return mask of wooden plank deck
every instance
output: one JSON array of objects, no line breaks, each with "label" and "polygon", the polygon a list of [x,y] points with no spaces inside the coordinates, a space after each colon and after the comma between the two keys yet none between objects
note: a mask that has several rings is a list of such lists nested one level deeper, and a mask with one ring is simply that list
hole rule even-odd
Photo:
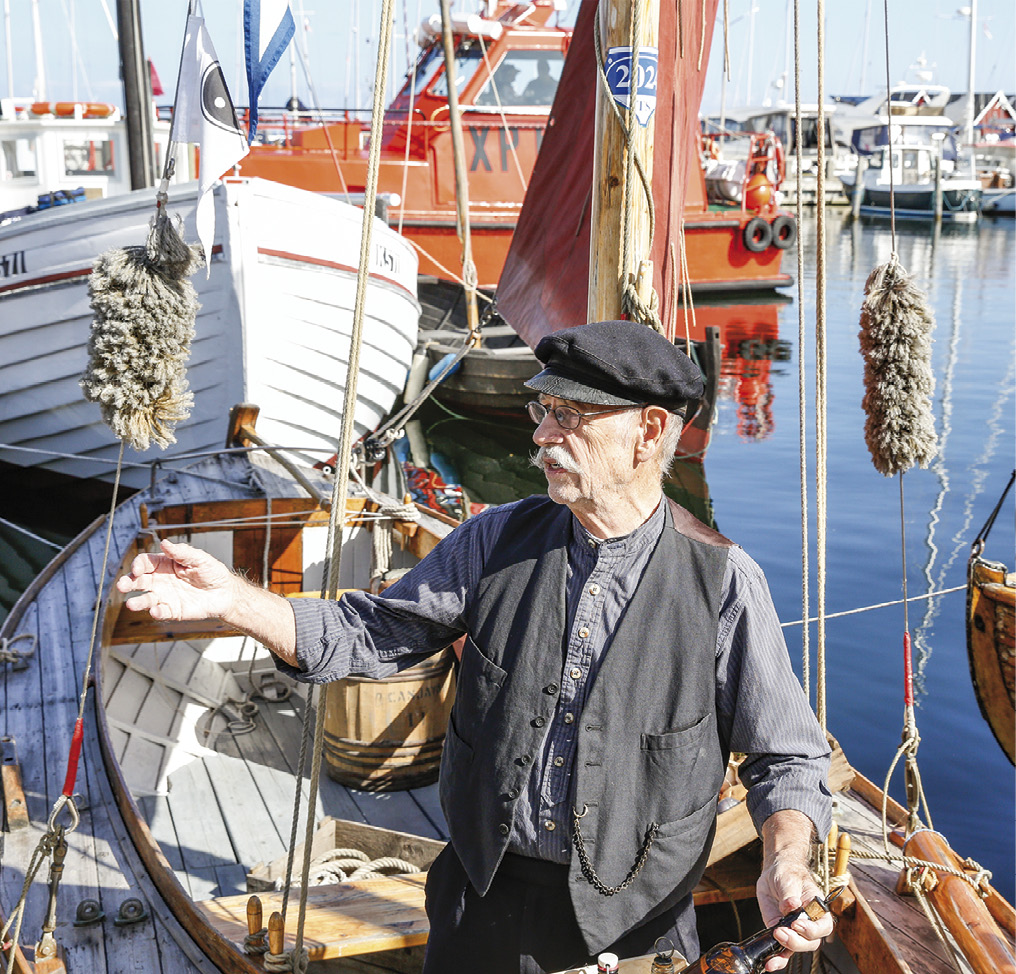
[{"label": "wooden plank deck", "polygon": [[[0,667],[0,699],[3,715],[0,732],[16,740],[31,825],[27,829],[3,834],[0,861],[0,912],[9,916],[17,901],[26,866],[41,837],[53,805],[62,790],[90,638],[96,574],[105,540],[103,533],[89,537],[67,563],[35,591],[31,607],[12,616],[12,633],[33,632],[39,637],[36,656],[23,671]],[[139,864],[115,805],[94,735],[94,698],[85,709],[86,734],[73,791],[82,818],[77,829],[66,836],[69,848],[59,894],[57,943],[70,970],[141,970],[171,974],[211,973],[213,969],[171,916]],[[21,936],[22,948],[31,948],[39,935],[48,897],[45,868],[29,892]],[[126,928],[112,924],[123,901],[135,897],[146,903],[150,919]],[[75,907],[84,899],[96,899],[107,918],[101,925],[73,927]]]}]

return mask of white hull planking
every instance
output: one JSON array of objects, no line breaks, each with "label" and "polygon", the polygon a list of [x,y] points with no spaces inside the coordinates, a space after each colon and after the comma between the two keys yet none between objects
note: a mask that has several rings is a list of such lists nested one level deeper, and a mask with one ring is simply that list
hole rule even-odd
[{"label": "white hull planking", "polygon": [[[165,450],[125,451],[124,483],[137,487],[149,482],[148,461],[222,446],[229,407],[243,400],[260,405],[259,432],[272,443],[305,449],[310,460],[321,460],[333,453],[340,437],[361,236],[362,209],[264,180],[229,180],[215,188],[216,237],[209,275],[202,268],[192,278],[201,304],[187,374],[196,401],[190,418],[176,428],[177,442]],[[119,444],[102,421],[98,406],[84,400],[78,381],[86,366],[91,313],[86,284],[93,260],[106,249],[144,242],[154,207],[152,190],[86,203],[36,215],[0,230],[0,459],[22,466],[40,466],[76,477],[112,479]],[[377,220],[374,226],[355,417],[357,436],[376,427],[402,391],[417,338],[419,307],[416,297],[417,257],[407,242]],[[170,210],[184,216],[186,239],[196,240],[193,218],[197,186],[190,184],[171,193]]]}]

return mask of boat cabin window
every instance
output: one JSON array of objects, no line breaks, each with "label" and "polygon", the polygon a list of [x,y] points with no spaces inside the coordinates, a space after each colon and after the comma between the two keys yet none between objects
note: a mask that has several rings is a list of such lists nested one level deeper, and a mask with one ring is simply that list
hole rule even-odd
[{"label": "boat cabin window", "polygon": [[[456,90],[460,95],[465,85],[474,75],[478,66],[482,61],[482,52],[478,46],[474,45],[467,46],[463,45],[456,52],[455,65]],[[434,83],[430,93],[436,96],[448,98],[447,74],[443,73]],[[439,68],[444,66],[443,53],[439,59]]]},{"label": "boat cabin window", "polygon": [[405,97],[407,105],[411,88],[419,95],[427,87],[444,65],[443,51],[440,43],[435,43],[425,50],[421,55],[415,66],[415,85],[411,74],[407,76],[403,89],[399,94],[399,98]]},{"label": "boat cabin window", "polygon": [[98,174],[112,174],[115,170],[114,138],[104,136],[93,138],[81,138],[74,140],[65,140],[63,144],[64,172],[66,176],[74,176]]},{"label": "boat cabin window", "polygon": [[474,101],[477,106],[496,107],[498,100],[504,106],[551,107],[563,67],[564,59],[561,51],[547,50],[508,51],[495,69],[493,77],[487,81]]},{"label": "boat cabin window", "polygon": [[36,147],[35,138],[18,138],[0,141],[0,160],[2,167],[0,171],[0,180],[4,181],[24,177],[33,177],[37,175]]}]

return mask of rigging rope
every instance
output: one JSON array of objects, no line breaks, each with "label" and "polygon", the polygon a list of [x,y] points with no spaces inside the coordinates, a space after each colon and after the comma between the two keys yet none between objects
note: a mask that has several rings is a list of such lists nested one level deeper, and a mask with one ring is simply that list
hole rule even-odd
[{"label": "rigging rope", "polygon": [[[334,598],[337,592],[342,550],[342,524],[347,504],[355,408],[373,223],[374,202],[376,198],[384,108],[384,98],[394,21],[394,0],[382,0],[372,115],[371,136],[364,201],[364,212],[353,324],[342,420],[342,428],[333,487],[322,589],[326,597]],[[302,959],[312,841],[315,823],[314,819],[324,739],[325,707],[320,699],[316,708],[311,775],[307,805],[305,847],[296,934],[292,958]],[[302,789],[302,764],[297,779],[297,795]],[[304,740],[309,725],[305,715]]]},{"label": "rigging rope", "polygon": [[482,35],[478,33],[477,38],[481,48],[482,55],[490,80],[492,92],[494,96],[509,150],[512,156],[524,194],[528,188],[526,179],[516,149],[518,135],[517,130],[513,133],[508,124],[494,77],[494,73],[490,63],[486,46]]},{"label": "rigging rope", "polygon": [[[804,247],[800,233],[796,250],[798,306],[798,345],[799,353],[798,386],[801,535],[802,620],[808,620],[810,607],[809,526],[807,445],[807,385],[804,364],[807,335],[804,296]],[[801,92],[800,13],[800,0],[794,0],[793,9],[795,114],[797,136],[795,147],[797,174],[797,196],[795,210],[798,227],[803,227],[803,198],[802,189],[803,155],[802,144],[803,118]],[[809,701],[811,696],[810,628],[804,624],[802,631],[802,684]]]}]

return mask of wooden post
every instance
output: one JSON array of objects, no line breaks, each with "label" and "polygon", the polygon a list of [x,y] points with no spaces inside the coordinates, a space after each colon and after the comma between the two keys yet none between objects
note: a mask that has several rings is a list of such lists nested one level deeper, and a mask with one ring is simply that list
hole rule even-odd
[{"label": "wooden post", "polygon": [[[596,78],[596,110],[588,302],[588,321],[609,320],[621,317],[623,288],[628,280],[651,280],[653,275],[639,264],[649,258],[649,233],[648,210],[640,178],[635,174],[631,187],[626,185],[626,135],[604,93],[601,80]],[[637,103],[633,142],[650,184],[652,180],[655,111],[646,119],[650,102],[655,110],[659,16],[659,0],[604,0],[598,10],[603,65],[616,96],[627,102],[630,95],[630,79],[635,74]],[[627,194],[633,219],[629,265],[624,267],[623,213]],[[637,43],[630,37],[632,10],[637,4],[641,9]],[[632,65],[631,47],[639,47],[639,65]],[[619,106],[627,124],[629,111]]]},{"label": "wooden post", "polygon": [[861,203],[863,196],[863,179],[867,164],[866,157],[858,154],[855,172],[855,182],[851,202],[851,210],[853,218],[859,218]]},{"label": "wooden post", "polygon": [[942,221],[943,206],[942,173],[943,152],[941,140],[937,140],[934,155],[934,218],[937,224]]},{"label": "wooden post", "polygon": [[475,335],[478,323],[478,314],[475,284],[475,267],[472,256],[470,228],[468,182],[466,170],[464,144],[455,77],[455,54],[449,0],[441,0],[442,36],[454,162],[457,214],[459,234],[463,244],[463,274],[465,282],[465,289],[467,320],[474,343],[478,344]]}]

